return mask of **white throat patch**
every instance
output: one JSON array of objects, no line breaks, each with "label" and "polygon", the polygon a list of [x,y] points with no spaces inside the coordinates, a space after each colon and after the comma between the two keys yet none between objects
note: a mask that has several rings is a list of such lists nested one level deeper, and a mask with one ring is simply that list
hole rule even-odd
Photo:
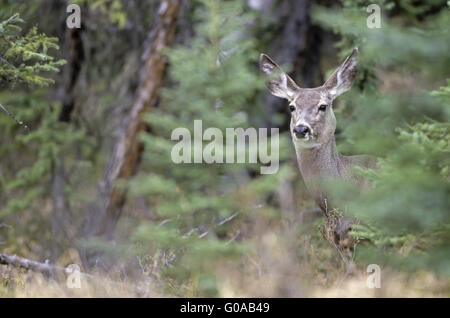
[{"label": "white throat patch", "polygon": [[314,141],[309,137],[306,139],[299,139],[293,136],[292,139],[293,142],[296,149],[309,149],[316,148],[321,146],[321,144]]}]

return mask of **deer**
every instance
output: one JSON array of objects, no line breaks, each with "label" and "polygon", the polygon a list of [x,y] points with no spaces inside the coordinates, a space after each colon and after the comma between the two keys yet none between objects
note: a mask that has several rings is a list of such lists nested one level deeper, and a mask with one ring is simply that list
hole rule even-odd
[{"label": "deer", "polygon": [[334,204],[332,194],[326,186],[326,182],[334,180],[355,186],[361,189],[370,189],[370,183],[354,170],[357,165],[363,168],[376,169],[376,158],[364,155],[344,156],[337,151],[335,138],[336,120],[333,110],[333,101],[351,88],[357,73],[358,49],[354,48],[351,53],[326,81],[322,86],[314,88],[300,88],[267,54],[261,54],[259,62],[260,70],[268,77],[266,84],[269,91],[272,95],[286,99],[289,103],[289,110],[291,114],[290,127],[290,132],[295,149],[299,169],[307,189],[324,214],[328,223],[332,228],[330,242],[340,251],[349,256],[354,243],[348,233],[355,221],[345,217],[332,218],[331,211],[338,209]]}]

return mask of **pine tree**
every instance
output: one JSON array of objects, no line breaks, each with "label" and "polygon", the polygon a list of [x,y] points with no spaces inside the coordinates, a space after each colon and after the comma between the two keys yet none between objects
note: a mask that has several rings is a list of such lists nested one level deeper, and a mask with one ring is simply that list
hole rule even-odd
[{"label": "pine tree", "polygon": [[[394,2],[380,1],[382,16],[382,28],[370,30],[366,25],[365,3],[358,1],[344,1],[345,10],[337,10],[317,8],[315,16],[317,22],[334,30],[343,37],[338,45],[343,55],[354,46],[359,46],[361,54],[359,82],[356,86],[361,89],[353,93],[339,113],[344,119],[338,120],[345,128],[341,136],[343,140],[342,151],[352,153],[369,153],[380,157],[380,169],[376,171],[360,171],[374,183],[374,188],[358,200],[354,200],[355,194],[346,188],[340,187],[339,195],[346,201],[352,201],[347,211],[360,219],[363,224],[353,233],[356,237],[370,240],[374,244],[358,247],[360,259],[373,263],[400,266],[404,269],[426,269],[449,275],[447,262],[449,255],[448,235],[450,226],[449,176],[448,171],[450,146],[448,85],[437,90],[435,85],[445,82],[448,76],[450,32],[448,27],[450,16],[445,0],[419,6],[409,6],[404,2]],[[411,86],[398,89],[390,89],[388,84],[380,81],[381,75],[385,78],[393,77],[398,72],[405,78],[413,77],[421,83],[432,83],[414,90]],[[402,85],[412,85],[406,79]]]},{"label": "pine tree", "polygon": [[[245,129],[251,125],[248,115],[258,110],[255,104],[256,93],[263,86],[255,65],[258,57],[249,24],[253,16],[243,10],[243,3],[221,1],[198,1],[196,5],[196,34],[188,47],[177,47],[168,52],[170,68],[169,76],[171,84],[164,92],[160,108],[147,115],[151,133],[143,136],[146,150],[143,163],[149,172],[140,174],[131,185],[132,192],[148,197],[149,204],[154,207],[152,221],[141,224],[133,235],[136,240],[146,247],[143,252],[150,260],[151,265],[160,255],[165,255],[165,266],[161,267],[165,278],[174,279],[175,286],[186,284],[192,288],[191,295],[217,296],[217,289],[215,271],[217,265],[242,254],[245,247],[234,240],[238,234],[231,225],[238,219],[242,222],[247,216],[267,213],[273,209],[269,205],[259,210],[255,208],[264,195],[273,191],[281,174],[252,179],[250,174],[259,174],[259,164],[175,164],[170,158],[175,141],[171,141],[171,134],[174,129],[184,127],[188,129],[194,142],[194,120],[202,120],[203,131],[210,127],[217,127],[225,137],[227,128],[241,127]],[[192,151],[188,156],[202,152],[193,144]],[[228,144],[219,156],[231,150]],[[204,149],[209,143],[200,141]]]},{"label": "pine tree", "polygon": [[57,42],[57,38],[49,37],[44,34],[38,32],[36,27],[31,28],[26,34],[22,34],[20,24],[24,22],[17,13],[8,19],[0,23],[0,55],[1,59],[0,68],[0,74],[3,84],[7,83],[14,85],[22,83],[30,85],[45,86],[54,82],[51,78],[46,77],[41,74],[44,72],[58,72],[60,66],[64,64],[65,60],[56,60],[47,52],[52,49],[59,49]]},{"label": "pine tree", "polygon": [[[14,106],[15,117],[19,118],[29,126],[29,131],[24,132],[18,129],[17,124],[5,116],[0,116],[1,135],[0,150],[2,160],[0,184],[2,201],[7,203],[0,208],[0,217],[6,224],[10,223],[14,224],[14,231],[5,231],[5,238],[13,252],[17,248],[26,248],[17,243],[17,236],[30,234],[27,246],[31,246],[33,242],[40,241],[50,246],[55,242],[50,231],[39,233],[29,229],[29,222],[17,222],[17,218],[33,219],[35,224],[47,228],[51,218],[42,218],[43,210],[38,208],[51,196],[51,182],[55,166],[63,161],[66,154],[77,147],[83,155],[88,153],[90,143],[82,131],[58,120],[61,105],[57,102],[46,99],[47,91],[44,87],[54,83],[51,73],[58,72],[61,65],[65,64],[65,60],[56,59],[52,56],[59,48],[57,39],[38,32],[37,27],[33,27],[24,35],[19,25],[24,22],[17,13],[0,24],[0,69],[1,83],[8,87],[0,96],[1,103],[10,109]],[[76,163],[80,168],[88,162],[81,160]]]}]

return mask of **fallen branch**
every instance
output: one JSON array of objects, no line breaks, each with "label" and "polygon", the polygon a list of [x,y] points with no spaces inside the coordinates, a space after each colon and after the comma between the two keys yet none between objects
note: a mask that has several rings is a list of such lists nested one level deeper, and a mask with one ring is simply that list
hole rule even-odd
[{"label": "fallen branch", "polygon": [[[47,275],[54,277],[52,278],[58,277],[54,274],[61,273],[66,275],[74,273],[72,269],[68,267],[63,267],[47,263],[43,263],[31,260],[21,257],[14,255],[13,256],[0,253],[0,265],[7,265],[12,266],[18,268],[22,268]],[[129,287],[133,289],[138,293],[141,294],[145,293],[144,289],[132,284],[126,284],[119,282],[113,281],[105,278],[101,278],[97,276],[86,273],[79,271],[80,278],[105,282],[109,284],[114,285],[121,287]]]},{"label": "fallen branch", "polygon": [[[45,274],[52,275],[59,272],[60,273],[68,274],[73,272],[70,269],[63,267],[47,263],[43,263],[31,260],[21,257],[14,255],[12,256],[0,253],[0,265],[8,265],[19,268],[22,268]],[[93,279],[93,278],[100,279],[92,275],[80,272],[81,277]]]}]

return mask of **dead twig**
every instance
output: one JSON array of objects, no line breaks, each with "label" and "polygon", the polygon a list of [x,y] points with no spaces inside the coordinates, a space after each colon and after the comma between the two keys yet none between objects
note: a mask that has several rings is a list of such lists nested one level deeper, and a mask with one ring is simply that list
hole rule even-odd
[{"label": "dead twig", "polygon": [[29,129],[28,126],[21,121],[19,120],[11,113],[1,104],[0,103],[0,108],[9,116],[17,123],[22,126],[23,126],[26,133],[28,133]]}]

